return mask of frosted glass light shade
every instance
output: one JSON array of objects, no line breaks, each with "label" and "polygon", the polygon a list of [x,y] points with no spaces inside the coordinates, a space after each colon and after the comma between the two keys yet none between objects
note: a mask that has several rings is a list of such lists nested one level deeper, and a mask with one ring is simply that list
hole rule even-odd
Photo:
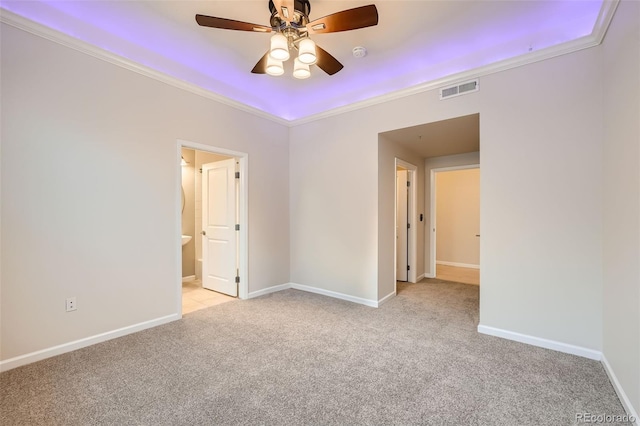
[{"label": "frosted glass light shade", "polygon": [[314,41],[308,38],[304,38],[306,39],[301,40],[299,44],[299,53],[298,58],[302,64],[310,65],[315,64],[317,58],[316,55],[316,45]]},{"label": "frosted glass light shade", "polygon": [[267,59],[266,73],[273,76],[279,76],[283,74],[284,73],[284,69],[282,61],[280,61],[273,59],[270,55]]},{"label": "frosted glass light shade", "polygon": [[271,37],[270,44],[270,57],[276,60],[281,61],[285,61],[289,59],[288,40],[284,35],[280,33],[276,33]]},{"label": "frosted glass light shade", "polygon": [[302,63],[299,59],[300,58],[295,58],[293,76],[298,79],[305,79],[309,77],[310,77],[310,72],[309,65],[305,64]]}]

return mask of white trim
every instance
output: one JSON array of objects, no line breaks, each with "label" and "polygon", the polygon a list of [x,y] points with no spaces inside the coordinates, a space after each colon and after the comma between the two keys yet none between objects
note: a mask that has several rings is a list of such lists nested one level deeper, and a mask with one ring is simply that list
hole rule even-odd
[{"label": "white trim", "polygon": [[480,324],[477,328],[479,333],[527,344],[574,355],[598,361],[602,360],[602,353],[598,351],[565,343],[537,337],[523,334]]},{"label": "white trim", "polygon": [[0,372],[6,371],[15,368],[58,355],[103,342],[164,324],[181,319],[180,314],[173,314],[147,321],[118,329],[81,339],[15,357],[0,362]]},{"label": "white trim", "polygon": [[633,424],[638,425],[640,421],[640,418],[638,414],[634,409],[632,404],[618,380],[611,366],[603,353],[601,361],[606,372],[614,389],[618,396],[626,412],[629,416],[634,418]]},{"label": "white trim", "polygon": [[247,299],[250,299],[262,296],[276,292],[292,288],[292,287],[291,283],[284,283],[286,284],[282,284],[273,286],[263,289],[248,293],[248,295]]},{"label": "white trim", "polygon": [[396,296],[396,291],[394,291],[392,292],[380,299],[379,300],[377,306],[378,307],[382,306],[382,305],[390,300],[394,297]]},{"label": "white trim", "polygon": [[289,289],[294,289],[317,294],[364,305],[377,308],[395,295],[394,291],[379,301],[370,300],[332,291],[310,286],[294,283],[286,283],[284,284],[276,285],[249,293],[249,298],[254,298]]},{"label": "white trim", "polygon": [[[248,238],[249,228],[248,212],[249,208],[249,190],[248,186],[249,178],[249,155],[246,153],[194,142],[178,139],[176,144],[177,148],[176,155],[176,165],[178,172],[176,179],[176,208],[178,212],[176,216],[176,222],[175,226],[178,234],[176,238],[181,238],[181,215],[180,211],[181,203],[181,172],[180,174],[181,147],[237,158],[239,165],[240,178],[239,187],[239,215],[241,227],[239,233],[239,244],[238,248],[239,256],[239,263],[238,267],[240,279],[238,287],[238,297],[241,299],[247,299],[249,286],[249,270],[248,266],[249,248]],[[177,303],[179,304],[178,312],[181,312],[181,284],[178,289],[178,294]],[[182,254],[182,248],[179,243],[176,251],[179,264]]]},{"label": "white trim", "polygon": [[430,215],[429,234],[430,252],[429,257],[425,259],[429,272],[425,272],[425,276],[429,278],[436,278],[436,234],[434,230],[436,227],[436,197],[435,176],[437,173],[451,171],[470,169],[480,168],[480,163],[473,163],[473,164],[454,166],[435,168],[430,169],[430,196],[429,205]]},{"label": "white trim", "polygon": [[451,266],[458,267],[474,269],[480,269],[480,265],[476,264],[471,264],[455,262],[441,261],[436,260],[436,265],[440,264],[441,265]]},{"label": "white trim", "polygon": [[191,276],[186,276],[182,277],[182,283],[191,282],[191,281],[195,281],[196,277],[195,275],[189,275]]},{"label": "white trim", "polygon": [[416,278],[417,283],[418,282],[422,280],[422,279],[427,278],[425,274],[424,273],[420,275]]},{"label": "white trim", "polygon": [[314,287],[295,283],[284,283],[286,284],[276,285],[249,293],[249,298],[253,298],[288,289],[294,289],[317,294],[364,305],[377,308],[395,295],[395,292],[389,294],[379,301],[370,300],[332,291]]},{"label": "white trim", "polygon": [[293,127],[320,120],[329,117],[379,104],[435,89],[446,85],[477,78],[574,52],[601,44],[620,0],[605,0],[591,34],[573,41],[531,52],[512,58],[459,73],[447,76],[404,89],[294,120],[287,120],[223,96],[152,69],[35,22],[0,7],[0,21],[33,34],[119,66],[187,91],[286,126]]},{"label": "white trim", "polygon": [[291,288],[299,290],[322,295],[351,302],[360,304],[371,307],[378,307],[379,303],[378,301],[361,298],[345,294],[323,289],[300,284],[295,283],[291,283]]}]

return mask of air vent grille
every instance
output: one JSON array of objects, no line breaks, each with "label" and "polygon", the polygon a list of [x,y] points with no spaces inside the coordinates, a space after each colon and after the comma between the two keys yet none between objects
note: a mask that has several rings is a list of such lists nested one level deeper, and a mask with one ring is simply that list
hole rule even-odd
[{"label": "air vent grille", "polygon": [[479,91],[479,86],[477,78],[476,80],[471,81],[448,87],[440,89],[440,100],[446,99],[464,94]]}]

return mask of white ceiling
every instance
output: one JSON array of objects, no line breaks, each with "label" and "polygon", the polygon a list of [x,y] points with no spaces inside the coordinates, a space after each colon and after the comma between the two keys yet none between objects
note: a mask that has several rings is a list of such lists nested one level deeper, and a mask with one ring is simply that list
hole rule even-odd
[{"label": "white ceiling", "polygon": [[444,156],[475,152],[480,151],[479,114],[469,115],[410,127],[381,133],[380,136],[424,158]]},{"label": "white ceiling", "polygon": [[[522,0],[500,1],[477,0],[421,1],[371,0],[359,1],[311,0],[310,20],[358,6],[376,4],[379,15],[379,25],[352,31],[312,36],[318,44],[344,64],[344,70],[330,77],[313,65],[311,79],[294,80],[290,69],[281,77],[251,74],[251,69],[268,49],[269,34],[214,29],[197,26],[195,13],[269,25],[268,0],[253,1],[119,1],[76,0],[72,1],[1,1],[3,22],[23,27],[35,22],[138,64],[215,95],[232,103],[261,111],[282,121],[295,121],[376,98],[413,89],[473,70],[514,59],[523,60],[540,52],[563,52],[582,47],[582,41],[590,43],[595,33],[603,33],[608,21],[601,16],[612,8],[611,2],[600,0]],[[366,46],[369,55],[359,59],[352,56],[354,46]]]}]

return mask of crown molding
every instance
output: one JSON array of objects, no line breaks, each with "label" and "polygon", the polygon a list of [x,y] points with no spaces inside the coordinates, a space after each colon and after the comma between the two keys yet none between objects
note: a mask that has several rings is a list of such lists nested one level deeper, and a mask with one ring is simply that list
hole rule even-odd
[{"label": "crown molding", "polygon": [[0,7],[0,21],[9,25],[91,56],[175,87],[209,99],[256,116],[270,120],[289,127],[289,121],[232,99],[203,88],[199,86],[161,72],[78,39],[26,18]]},{"label": "crown molding", "polygon": [[129,70],[234,108],[288,127],[294,127],[364,108],[410,96],[467,80],[477,78],[593,47],[602,43],[620,0],[604,0],[593,30],[590,35],[565,43],[536,51],[463,72],[450,75],[407,88],[297,119],[289,120],[273,115],[259,109],[221,95],[193,84],[150,68],[40,24],[0,7],[0,21],[17,28]]},{"label": "crown molding", "polygon": [[289,126],[294,127],[348,112],[368,107],[450,85],[515,68],[593,47],[601,44],[620,0],[605,0],[591,34],[569,42],[531,52],[491,64],[459,73],[454,74],[404,89],[333,109],[317,114],[290,121]]}]

